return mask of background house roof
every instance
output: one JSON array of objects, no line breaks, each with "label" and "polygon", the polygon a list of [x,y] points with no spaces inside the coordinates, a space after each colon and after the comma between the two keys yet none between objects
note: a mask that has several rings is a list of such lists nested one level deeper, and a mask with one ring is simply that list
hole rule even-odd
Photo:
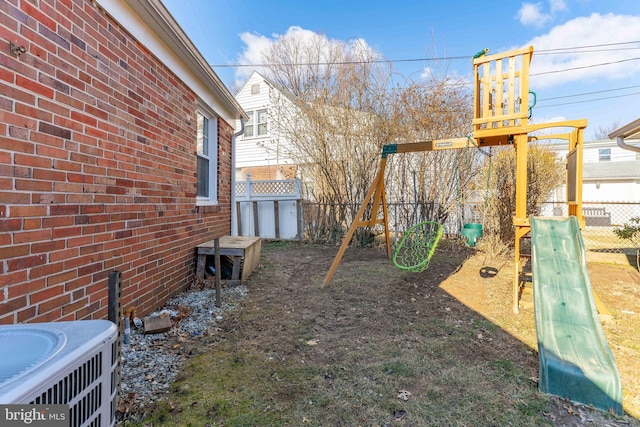
[{"label": "background house roof", "polygon": [[612,162],[604,162],[584,163],[583,168],[583,179],[587,179],[591,180],[598,179],[640,179],[640,161],[618,161]]},{"label": "background house roof", "polygon": [[640,139],[640,118],[634,121],[627,124],[609,134],[610,139],[616,139],[617,137],[621,137],[627,139]]}]

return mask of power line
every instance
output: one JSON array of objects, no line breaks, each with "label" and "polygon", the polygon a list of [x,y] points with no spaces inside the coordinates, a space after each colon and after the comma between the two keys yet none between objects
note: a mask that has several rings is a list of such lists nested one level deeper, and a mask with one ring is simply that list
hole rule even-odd
[{"label": "power line", "polygon": [[[621,42],[601,44],[592,45],[576,46],[572,47],[560,48],[540,50],[536,51],[536,53],[549,53],[561,51],[569,51],[579,49],[587,49],[601,47],[615,46],[632,44],[636,44],[640,43],[640,41],[630,41],[628,42]],[[616,50],[615,48],[611,50]]]},{"label": "power line", "polygon": [[558,70],[554,70],[536,73],[531,73],[530,76],[537,76],[541,75],[558,73],[562,72],[578,70],[583,69],[593,68],[603,66],[616,64],[626,62],[640,60],[640,56],[636,58],[629,58],[616,61],[612,61],[603,63],[589,65],[569,68]]},{"label": "power line", "polygon": [[592,99],[562,103],[553,104],[549,105],[539,106],[533,107],[536,109],[551,107],[567,105],[576,104],[599,101],[618,98],[627,97],[629,96],[640,95],[640,92],[631,93],[620,95]]},{"label": "power line", "polygon": [[[640,50],[640,46],[636,47],[631,47],[615,48],[597,49],[583,50],[574,53],[577,54],[597,53],[608,52],[628,51],[632,51]],[[536,56],[549,55],[566,55],[571,52],[547,52],[545,53],[535,52],[540,54]]]},{"label": "power line", "polygon": [[[636,47],[615,47],[618,46],[626,46],[636,44],[640,44],[640,40],[634,41],[589,45],[550,49],[537,50],[535,54],[550,55],[566,54],[568,53],[579,54],[601,52],[607,52],[623,50],[633,50],[640,49],[640,46]],[[470,60],[471,56],[454,56],[452,57],[439,57],[396,59],[379,59],[356,61],[322,62],[309,62],[286,64],[290,66],[318,66],[334,64],[354,65],[368,63],[398,63],[417,62],[440,61],[463,60]],[[590,65],[548,71],[536,73],[531,73],[530,76],[536,76],[577,70],[610,65],[632,61],[640,60],[640,57],[636,57]],[[598,91],[547,98],[538,100],[538,102],[544,102],[552,100],[586,96],[601,93],[618,91],[638,88],[640,85],[634,85],[620,88],[616,88]],[[625,94],[579,101],[572,101],[570,102],[539,106],[535,108],[543,108],[604,100],[637,95],[638,93]],[[210,67],[224,68],[241,67],[266,67],[279,65],[283,64],[267,63],[260,64],[214,64]]]},{"label": "power line", "polygon": [[[441,61],[466,60],[471,60],[472,56],[453,56],[449,57],[435,57],[417,58],[395,59],[388,59],[382,58],[370,60],[345,61],[329,62],[306,62],[285,64],[289,66],[303,66],[344,65],[354,65],[366,63],[397,63],[418,62]],[[640,49],[640,46],[635,48],[586,50],[579,49],[588,49],[617,46],[621,46],[640,43],[640,41],[624,42],[590,45],[551,49],[547,49],[536,51],[536,54],[562,54],[571,53],[578,54],[596,52]],[[283,64],[270,63],[244,64],[209,64],[213,68],[269,67]],[[608,65],[616,62],[602,64],[597,64],[593,66]],[[568,69],[556,72],[568,71],[573,69]]]},{"label": "power line", "polygon": [[290,66],[313,66],[336,65],[353,65],[369,63],[398,63],[415,62],[434,61],[457,60],[466,60],[472,58],[469,56],[456,56],[454,57],[444,57],[422,58],[396,59],[377,59],[369,60],[347,61],[323,62],[307,62],[284,64],[269,63],[251,64],[209,64],[213,68],[257,67],[269,67],[285,65]]},{"label": "power line", "polygon": [[570,98],[575,97],[591,95],[595,94],[612,92],[617,91],[639,88],[640,85],[633,85],[635,86],[630,86],[619,88],[610,89],[590,92],[584,92],[586,93],[568,95],[555,97],[546,98],[537,100],[537,102],[543,102],[558,99]]}]

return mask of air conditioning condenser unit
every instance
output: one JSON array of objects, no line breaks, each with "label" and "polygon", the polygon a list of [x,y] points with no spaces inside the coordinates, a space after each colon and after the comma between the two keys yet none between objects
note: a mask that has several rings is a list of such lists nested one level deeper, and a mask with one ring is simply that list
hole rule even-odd
[{"label": "air conditioning condenser unit", "polygon": [[99,427],[114,426],[118,379],[118,332],[115,324],[106,320],[77,321],[6,325],[0,326],[0,404],[69,405],[70,427]]}]

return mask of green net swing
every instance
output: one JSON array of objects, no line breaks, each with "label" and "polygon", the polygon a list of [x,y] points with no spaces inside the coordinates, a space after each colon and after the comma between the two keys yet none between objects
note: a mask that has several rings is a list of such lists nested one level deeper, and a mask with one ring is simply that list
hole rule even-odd
[{"label": "green net swing", "polygon": [[406,231],[403,237],[394,252],[393,258],[393,262],[396,267],[400,269],[418,273],[427,269],[431,258],[443,233],[443,227],[439,222],[427,221],[416,224]]}]

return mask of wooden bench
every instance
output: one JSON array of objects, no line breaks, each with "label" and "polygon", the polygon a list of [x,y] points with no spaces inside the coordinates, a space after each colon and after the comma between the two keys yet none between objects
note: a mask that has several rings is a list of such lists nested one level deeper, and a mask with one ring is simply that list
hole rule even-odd
[{"label": "wooden bench", "polygon": [[[224,236],[219,239],[219,255],[231,257],[233,263],[232,268],[231,280],[225,280],[225,283],[232,284],[237,284],[244,283],[259,263],[261,250],[261,238],[250,236],[245,237],[239,236]],[[207,256],[215,256],[215,239],[197,246],[197,256],[196,277],[204,279],[205,269],[207,261]]]},{"label": "wooden bench", "polygon": [[611,213],[607,212],[604,207],[583,207],[583,213],[585,220],[586,226],[611,226]]}]

